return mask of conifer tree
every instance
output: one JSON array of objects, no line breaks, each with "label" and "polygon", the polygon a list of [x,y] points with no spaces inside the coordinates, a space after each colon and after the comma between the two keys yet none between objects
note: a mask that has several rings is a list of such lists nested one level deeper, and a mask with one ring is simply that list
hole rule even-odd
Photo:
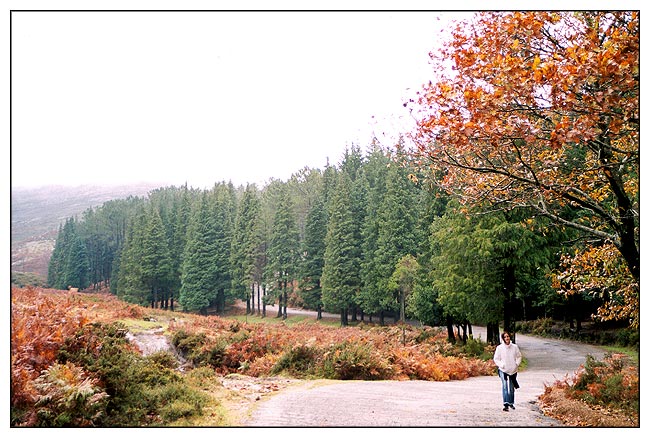
[{"label": "conifer tree", "polygon": [[60,277],[62,273],[63,256],[64,248],[64,228],[62,224],[60,224],[55,245],[48,264],[48,272],[47,283],[50,287],[59,289],[64,287],[60,285]]},{"label": "conifer tree", "polygon": [[232,277],[232,288],[235,296],[246,299],[247,307],[247,313],[253,313],[255,300],[254,289],[256,277],[256,264],[258,260],[261,240],[260,225],[260,217],[261,207],[257,187],[253,184],[248,184],[239,203],[232,243],[231,255]]},{"label": "conifer tree", "polygon": [[379,213],[382,201],[386,195],[386,184],[388,177],[388,166],[390,162],[387,151],[383,150],[378,144],[373,143],[371,152],[368,157],[361,176],[367,193],[366,216],[362,226],[362,254],[361,271],[362,287],[358,296],[359,304],[364,312],[371,316],[382,311],[377,282],[382,274],[376,255],[378,249],[380,220]]},{"label": "conifer tree", "polygon": [[287,317],[288,288],[297,277],[297,265],[299,258],[299,235],[293,208],[293,204],[289,193],[285,184],[280,192],[277,208],[274,216],[268,253],[269,253],[269,266],[274,276],[278,289],[279,307],[278,316]]},{"label": "conifer tree", "polygon": [[216,235],[212,221],[212,216],[207,193],[203,192],[199,202],[193,213],[192,219],[189,227],[186,245],[181,268],[181,285],[179,301],[185,311],[205,313],[216,295],[216,289],[217,267],[215,261],[217,248],[216,241]]},{"label": "conifer tree", "polygon": [[166,234],[159,212],[151,206],[146,219],[145,228],[142,239],[141,258],[140,262],[141,268],[142,282],[150,292],[148,298],[151,303],[152,307],[155,307],[160,298],[164,297],[163,292],[167,292],[172,281],[173,267]]},{"label": "conifer tree", "polygon": [[146,286],[143,282],[141,260],[146,221],[144,206],[141,206],[130,221],[126,234],[124,244],[119,257],[119,269],[117,281],[117,296],[125,301],[139,304],[146,305],[148,293]]},{"label": "conifer tree", "polygon": [[216,308],[217,312],[223,312],[227,301],[235,297],[232,293],[232,278],[231,255],[234,226],[237,212],[237,196],[233,184],[222,182],[215,185],[209,194],[208,199],[214,238],[213,271],[213,280],[216,293],[211,302]]},{"label": "conifer tree", "polygon": [[87,250],[83,241],[79,235],[76,218],[69,218],[59,230],[56,243],[48,267],[48,284],[52,287],[58,289],[66,289],[70,286],[82,289],[86,288],[89,284],[89,263]]},{"label": "conifer tree", "polygon": [[313,204],[306,218],[305,233],[302,250],[303,257],[301,265],[301,295],[305,303],[308,308],[316,309],[318,313],[317,319],[321,319],[322,303],[322,298],[321,279],[324,263],[325,241],[327,230],[327,216],[324,201],[324,197],[322,194]]},{"label": "conifer tree", "polygon": [[406,170],[401,167],[399,162],[394,158],[387,171],[386,194],[382,200],[377,214],[378,218],[377,248],[374,255],[376,292],[381,309],[397,314],[400,308],[398,292],[388,288],[388,282],[398,261],[407,254],[415,255],[417,251],[416,232],[417,215],[416,194],[416,189],[412,182],[408,179]]},{"label": "conifer tree", "polygon": [[347,316],[348,309],[355,305],[355,298],[360,286],[360,249],[357,235],[359,227],[355,220],[352,193],[352,182],[347,172],[341,172],[334,196],[331,200],[324,258],[324,264],[322,278],[322,300],[326,309],[341,312],[341,325],[345,327],[348,323]]}]

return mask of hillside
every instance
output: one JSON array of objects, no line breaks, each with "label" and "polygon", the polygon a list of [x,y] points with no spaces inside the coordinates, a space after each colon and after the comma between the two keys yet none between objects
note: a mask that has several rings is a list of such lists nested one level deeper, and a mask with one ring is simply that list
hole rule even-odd
[{"label": "hillside", "polygon": [[11,188],[11,272],[34,272],[44,279],[47,277],[47,266],[53,249],[59,226],[66,218],[80,214],[88,208],[100,205],[106,201],[134,196],[143,196],[160,184],[140,184],[113,186],[48,186],[36,188]]}]

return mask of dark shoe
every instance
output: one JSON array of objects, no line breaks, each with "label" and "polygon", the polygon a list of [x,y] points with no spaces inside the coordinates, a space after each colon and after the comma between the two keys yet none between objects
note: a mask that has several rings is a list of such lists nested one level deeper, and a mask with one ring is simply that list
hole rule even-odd
[{"label": "dark shoe", "polygon": [[505,411],[505,412],[509,411],[509,408],[507,404],[505,405],[504,406],[503,411]]},{"label": "dark shoe", "polygon": [[515,406],[513,404],[509,404],[509,407],[514,410],[515,410]]}]

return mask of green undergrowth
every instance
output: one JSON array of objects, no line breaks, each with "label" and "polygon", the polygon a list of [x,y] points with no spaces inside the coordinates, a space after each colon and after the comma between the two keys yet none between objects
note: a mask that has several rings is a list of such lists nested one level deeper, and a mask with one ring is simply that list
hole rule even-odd
[{"label": "green undergrowth", "polygon": [[[122,323],[104,324],[94,323],[84,326],[73,338],[69,338],[59,350],[56,363],[40,376],[38,383],[37,421],[35,425],[43,427],[63,426],[131,427],[144,426],[163,426],[202,417],[204,409],[219,403],[190,378],[177,371],[178,362],[175,356],[168,352],[159,352],[145,357],[133,350],[126,339],[127,327]],[[213,371],[211,376],[203,376],[209,380],[216,378]]]}]

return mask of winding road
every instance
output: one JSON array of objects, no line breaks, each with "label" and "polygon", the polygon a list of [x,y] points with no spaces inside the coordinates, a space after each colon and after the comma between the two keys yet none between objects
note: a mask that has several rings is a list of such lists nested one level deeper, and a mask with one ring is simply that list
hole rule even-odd
[{"label": "winding road", "polygon": [[[502,412],[500,379],[496,376],[477,377],[459,381],[440,382],[418,381],[306,381],[259,402],[243,425],[249,427],[540,427],[563,426],[557,420],[544,416],[538,407],[537,400],[544,390],[544,386],[574,374],[585,361],[587,354],[600,359],[604,356],[604,349],[569,341],[555,340],[517,334],[516,342],[528,362],[528,367],[517,376],[520,386],[515,395],[515,411]],[[474,336],[486,339],[485,328],[474,327]]]}]

